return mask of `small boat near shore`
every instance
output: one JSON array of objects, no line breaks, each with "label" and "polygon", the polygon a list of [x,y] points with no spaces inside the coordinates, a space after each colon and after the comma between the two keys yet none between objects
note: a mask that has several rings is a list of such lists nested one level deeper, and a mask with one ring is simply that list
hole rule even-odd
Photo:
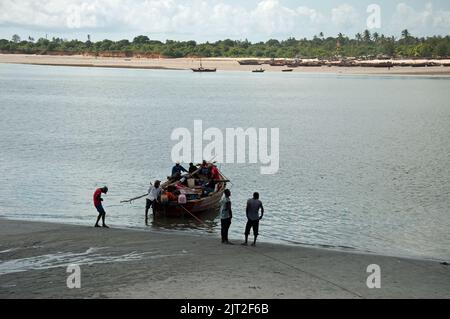
[{"label": "small boat near shore", "polygon": [[293,72],[293,69],[283,69],[282,72]]},{"label": "small boat near shore", "polygon": [[215,68],[204,68],[201,60],[200,62],[200,67],[198,68],[194,68],[190,69],[194,72],[199,73],[208,73],[215,72],[218,70]]},{"label": "small boat near shore", "polygon": [[256,73],[264,73],[265,71],[265,69],[261,68],[259,69],[254,70],[251,72]]},{"label": "small boat near shore", "polygon": [[190,69],[194,72],[199,73],[217,72],[217,69],[215,68],[210,68],[198,67],[200,68],[196,68]]},{"label": "small boat near shore", "polygon": [[[169,201],[162,196],[161,201],[156,203],[155,204],[155,212],[157,216],[174,217],[172,218],[185,217],[192,217],[197,218],[203,214],[208,213],[212,213],[218,211],[220,207],[220,203],[227,185],[228,180],[226,178],[217,168],[220,179],[214,181],[216,185],[213,191],[205,195],[203,186],[198,185],[205,181],[205,177],[200,174],[201,168],[199,168],[196,172],[175,178],[169,177],[167,181],[163,184],[161,186],[163,194],[171,187],[176,187],[179,194],[178,201]],[[209,166],[213,165],[212,163],[208,163]]]}]

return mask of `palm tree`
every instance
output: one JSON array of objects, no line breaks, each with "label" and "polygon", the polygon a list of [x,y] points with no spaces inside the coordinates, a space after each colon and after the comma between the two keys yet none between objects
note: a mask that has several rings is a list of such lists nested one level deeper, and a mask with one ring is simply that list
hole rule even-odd
[{"label": "palm tree", "polygon": [[379,42],[378,41],[380,37],[378,33],[376,32],[374,32],[372,36],[372,37],[375,42]]},{"label": "palm tree", "polygon": [[355,36],[356,39],[359,43],[362,39],[362,37],[361,33],[357,33]]},{"label": "palm tree", "polygon": [[364,32],[364,33],[363,37],[365,42],[370,42],[371,40],[371,35],[370,31],[366,29]]},{"label": "palm tree", "polygon": [[12,37],[12,41],[15,43],[19,43],[21,40],[20,36],[16,34],[15,33]]},{"label": "palm tree", "polygon": [[406,29],[402,31],[401,34],[401,35],[403,39],[408,39],[410,36],[410,34],[408,30]]}]

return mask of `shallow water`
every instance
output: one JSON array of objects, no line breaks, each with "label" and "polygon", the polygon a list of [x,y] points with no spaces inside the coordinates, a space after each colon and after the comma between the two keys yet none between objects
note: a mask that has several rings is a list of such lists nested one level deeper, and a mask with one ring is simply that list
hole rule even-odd
[{"label": "shallow water", "polygon": [[7,260],[1,260],[2,256],[0,254],[0,276],[13,273],[25,272],[31,270],[42,270],[63,267],[67,267],[67,265],[77,265],[77,266],[98,264],[111,263],[116,263],[134,261],[145,259],[156,259],[177,256],[185,254],[185,253],[172,254],[170,255],[163,254],[157,251],[150,251],[143,253],[131,252],[126,254],[120,255],[103,252],[108,247],[91,247],[85,251],[76,253],[72,252],[60,252],[49,254],[39,255],[31,257]]},{"label": "shallow water", "polygon": [[[169,175],[171,167],[170,154],[174,142],[169,139],[173,129],[179,127],[193,128],[193,120],[203,120],[204,127],[230,128],[243,127],[280,128],[280,170],[277,175],[260,176],[259,164],[222,164],[221,169],[232,182],[234,217],[230,237],[241,238],[245,221],[245,200],[258,190],[267,212],[261,226],[261,241],[340,247],[385,254],[450,260],[450,105],[450,78],[438,77],[338,76],[340,75],[222,72],[215,74],[195,74],[185,71],[167,71],[29,66],[0,64],[0,175],[0,215],[5,217],[91,225],[95,220],[96,214],[90,199],[95,188],[107,184],[111,191],[105,198],[105,206],[111,226],[144,228],[143,200],[121,206],[120,201],[146,192],[149,181]],[[186,220],[155,220],[151,227],[183,231],[206,232],[210,227]],[[206,221],[218,237],[220,222],[214,216]]]}]

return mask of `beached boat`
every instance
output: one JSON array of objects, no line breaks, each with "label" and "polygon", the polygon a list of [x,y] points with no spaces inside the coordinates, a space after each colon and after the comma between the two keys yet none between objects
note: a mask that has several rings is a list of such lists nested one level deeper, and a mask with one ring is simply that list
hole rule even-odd
[{"label": "beached boat", "polygon": [[323,62],[317,61],[313,61],[309,62],[303,62],[298,64],[299,67],[322,67],[324,65]]},{"label": "beached boat", "polygon": [[285,60],[272,60],[269,64],[270,66],[281,67],[286,65],[287,61]]},{"label": "beached boat", "polygon": [[265,70],[261,68],[259,69],[254,70],[251,72],[256,73],[264,73],[265,71]]},{"label": "beached boat", "polygon": [[242,60],[237,62],[241,65],[258,65],[260,64],[258,60]]},{"label": "beached boat", "polygon": [[293,72],[293,69],[283,69],[282,72]]},{"label": "beached boat", "polygon": [[[166,191],[170,185],[177,185],[178,192],[186,197],[186,203],[180,203],[180,201],[162,201],[155,204],[155,213],[160,216],[173,217],[192,217],[197,218],[203,214],[217,212],[220,207],[220,203],[227,185],[228,181],[219,170],[220,180],[216,181],[216,187],[214,191],[208,194],[208,196],[202,196],[203,189],[200,186],[188,185],[193,187],[190,187],[181,185],[179,181],[170,179],[161,186],[162,190]],[[200,169],[195,173],[182,177],[186,178],[194,176],[199,173]]]},{"label": "beached boat", "polygon": [[363,65],[367,67],[384,68],[390,68],[394,67],[394,64],[391,62],[379,62],[375,63],[370,63]]}]

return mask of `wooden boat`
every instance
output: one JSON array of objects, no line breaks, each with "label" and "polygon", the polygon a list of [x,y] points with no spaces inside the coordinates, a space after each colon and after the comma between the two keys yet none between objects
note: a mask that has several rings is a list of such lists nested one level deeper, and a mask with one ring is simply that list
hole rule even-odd
[{"label": "wooden boat", "polygon": [[192,71],[198,73],[202,73],[215,72],[218,70],[215,68],[204,68],[202,64],[202,61],[200,61],[200,67],[198,68],[193,68],[191,69]]},{"label": "wooden boat", "polygon": [[192,71],[195,72],[216,72],[217,70],[216,68],[212,68],[212,69],[200,67],[198,68],[193,68]]},{"label": "wooden boat", "polygon": [[277,66],[281,67],[286,65],[286,60],[273,60],[268,64],[271,66]]},{"label": "wooden boat", "polygon": [[[207,196],[198,198],[197,199],[187,200],[186,204],[182,204],[172,201],[164,202],[162,201],[155,204],[155,213],[160,216],[173,217],[194,217],[196,218],[202,214],[211,213],[218,211],[220,207],[220,203],[227,185],[228,181],[219,170],[220,180],[216,182],[216,187],[214,191]],[[182,194],[191,194],[200,193],[203,191],[198,187],[190,188],[188,187],[180,189]],[[171,185],[177,184],[179,181],[170,179],[160,187],[165,191]],[[184,176],[185,178],[194,176],[200,172],[200,169],[190,175]]]},{"label": "wooden boat", "polygon": [[265,71],[265,70],[261,68],[262,69],[258,69],[251,71],[254,73],[264,73]]},{"label": "wooden boat", "polygon": [[299,67],[322,67],[323,65],[323,63],[318,61],[315,61],[311,62],[303,62],[298,64]]},{"label": "wooden boat", "polygon": [[282,72],[293,72],[293,69],[283,69]]},{"label": "wooden boat", "polygon": [[367,66],[371,66],[377,68],[390,68],[394,67],[394,64],[391,62],[382,62],[378,63],[373,63],[372,65],[368,64],[364,65]]},{"label": "wooden boat", "polygon": [[241,65],[258,65],[260,64],[258,60],[242,60],[237,62]]}]

